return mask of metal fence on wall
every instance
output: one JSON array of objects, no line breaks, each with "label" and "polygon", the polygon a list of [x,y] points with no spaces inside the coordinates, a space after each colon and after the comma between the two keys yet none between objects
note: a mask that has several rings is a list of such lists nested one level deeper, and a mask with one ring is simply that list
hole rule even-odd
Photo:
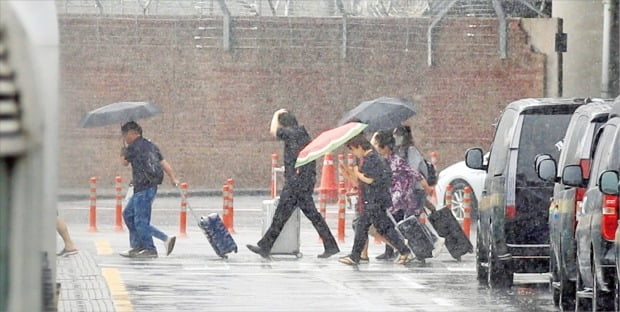
[{"label": "metal fence on wall", "polygon": [[[170,18],[175,16],[195,18],[199,21],[192,38],[187,38],[198,49],[222,49],[227,51],[233,49],[264,48],[303,45],[307,45],[308,40],[299,40],[313,37],[312,48],[338,48],[343,58],[352,49],[398,50],[405,51],[426,51],[428,66],[433,64],[434,50],[439,48],[451,51],[471,51],[481,57],[495,56],[506,57],[506,17],[514,14],[505,11],[501,0],[55,0],[60,14],[70,15],[74,14],[100,16],[115,18],[162,17]],[[440,29],[445,18],[467,17],[469,22],[458,35],[462,39],[442,46],[436,44],[433,37]],[[318,28],[292,22],[291,17],[335,18],[328,27]],[[543,13],[534,6],[534,2],[547,0],[513,0],[522,3],[533,12]],[[285,24],[273,19],[256,17],[288,17]],[[359,39],[369,37],[378,39],[370,42]],[[401,18],[406,22],[394,23],[393,18]],[[363,31],[364,36],[355,36]]]}]

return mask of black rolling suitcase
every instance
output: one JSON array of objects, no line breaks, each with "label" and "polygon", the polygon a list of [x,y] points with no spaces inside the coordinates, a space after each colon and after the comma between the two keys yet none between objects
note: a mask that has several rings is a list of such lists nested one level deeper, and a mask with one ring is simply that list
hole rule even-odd
[{"label": "black rolling suitcase", "polygon": [[420,223],[415,216],[411,216],[397,223],[395,221],[391,214],[388,214],[390,218],[395,224],[397,232],[404,238],[406,243],[410,250],[418,259],[423,261],[424,259],[432,257],[433,243],[428,231],[424,225]]},{"label": "black rolling suitcase", "polygon": [[473,247],[467,236],[465,234],[456,218],[449,209],[444,207],[443,209],[436,210],[429,214],[428,219],[439,236],[443,237],[445,240],[445,245],[452,257],[459,261],[460,261],[462,255],[473,252]]}]

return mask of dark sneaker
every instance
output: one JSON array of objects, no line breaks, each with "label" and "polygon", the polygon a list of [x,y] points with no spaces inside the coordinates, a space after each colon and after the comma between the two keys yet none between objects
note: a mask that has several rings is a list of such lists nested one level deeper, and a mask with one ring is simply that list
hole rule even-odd
[{"label": "dark sneaker", "polygon": [[333,249],[329,249],[325,250],[322,254],[317,255],[318,258],[328,258],[335,254],[339,253],[341,251],[337,247]]},{"label": "dark sneaker", "polygon": [[56,254],[59,257],[64,257],[77,254],[78,253],[78,249],[68,250],[66,248],[62,248],[64,249],[62,250]]},{"label": "dark sneaker", "polygon": [[134,257],[139,252],[143,249],[140,248],[133,248],[126,251],[119,253],[121,256],[126,257]]},{"label": "dark sneaker", "polygon": [[377,260],[392,260],[396,259],[396,254],[394,253],[388,254],[384,253],[376,257]]},{"label": "dark sneaker", "polygon": [[270,252],[266,251],[258,246],[247,244],[246,247],[251,251],[257,254],[266,259],[268,259],[270,258],[269,253]]},{"label": "dark sneaker", "polygon": [[156,250],[143,249],[133,256],[135,258],[157,258],[158,256],[158,254]]},{"label": "dark sneaker", "polygon": [[169,237],[164,243],[166,248],[166,256],[169,256],[173,250],[175,245],[176,240],[176,236],[171,236],[173,237]]}]

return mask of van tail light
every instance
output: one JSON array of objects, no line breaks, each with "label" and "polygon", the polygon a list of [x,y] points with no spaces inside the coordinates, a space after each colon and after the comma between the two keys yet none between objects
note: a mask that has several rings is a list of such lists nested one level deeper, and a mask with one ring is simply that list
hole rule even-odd
[{"label": "van tail light", "polygon": [[614,240],[617,227],[618,217],[618,195],[604,195],[603,201],[602,214],[602,220],[601,224],[603,237],[607,240]]},{"label": "van tail light", "polygon": [[575,191],[575,201],[574,205],[575,211],[573,223],[573,229],[576,229],[577,221],[577,217],[580,213],[582,209],[583,204],[583,200],[586,190],[585,188],[576,188]]},{"label": "van tail light", "polygon": [[507,205],[506,208],[505,212],[505,216],[508,218],[513,219],[516,217],[516,206],[514,205]]},{"label": "van tail light", "polygon": [[584,179],[589,179],[590,171],[590,167],[591,163],[590,159],[581,159],[579,163],[581,170],[583,180]]}]

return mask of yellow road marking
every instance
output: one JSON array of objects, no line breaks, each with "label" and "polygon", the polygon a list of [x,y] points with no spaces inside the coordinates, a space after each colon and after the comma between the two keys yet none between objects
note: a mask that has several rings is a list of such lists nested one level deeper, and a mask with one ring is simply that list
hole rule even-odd
[{"label": "yellow road marking", "polygon": [[120,276],[119,270],[114,268],[102,268],[102,273],[107,283],[111,293],[115,308],[117,312],[133,312],[134,310],[128,293],[122,280]]},{"label": "yellow road marking", "polygon": [[104,240],[96,240],[95,243],[97,251],[97,254],[102,255],[110,255],[114,252],[113,251],[109,242]]}]

